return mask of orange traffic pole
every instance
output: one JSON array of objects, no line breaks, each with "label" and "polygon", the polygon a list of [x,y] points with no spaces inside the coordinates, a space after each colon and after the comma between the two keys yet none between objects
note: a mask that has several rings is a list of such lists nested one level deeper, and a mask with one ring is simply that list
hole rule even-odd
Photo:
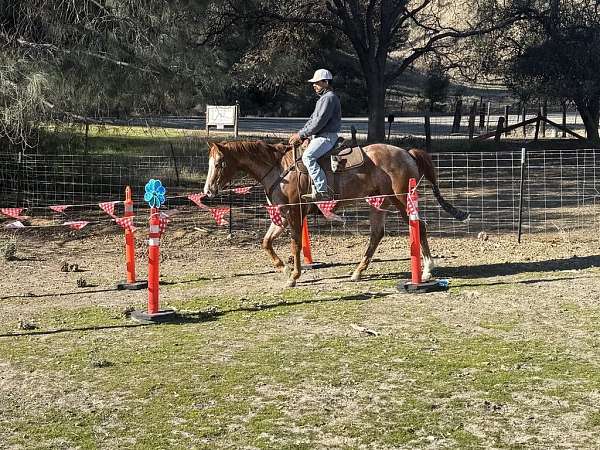
[{"label": "orange traffic pole", "polygon": [[[136,281],[135,258],[135,236],[133,231],[129,228],[125,228],[125,245],[126,267],[126,281],[117,284],[117,289],[122,289],[135,290],[144,289],[148,286],[146,281]],[[134,216],[132,193],[130,186],[126,186],[125,192],[124,211],[124,217],[130,217]]]},{"label": "orange traffic pole", "polygon": [[[135,240],[133,232],[128,227],[125,230],[126,254],[127,283],[133,283],[136,281],[135,264]],[[129,217],[133,216],[133,203],[131,193],[131,189],[128,185],[125,191],[124,214],[125,217]]]},{"label": "orange traffic pole", "polygon": [[416,284],[422,283],[421,274],[422,269],[421,264],[420,231],[418,205],[418,194],[416,188],[416,180],[412,177],[409,181],[409,187],[407,197],[407,211],[409,218],[410,251],[411,261],[411,283]]},{"label": "orange traffic pole", "polygon": [[160,252],[160,220],[158,208],[151,208],[150,226],[148,246],[149,250],[148,283],[148,314],[150,315],[158,313],[159,309],[159,274]]},{"label": "orange traffic pole", "polygon": [[313,264],[313,261],[311,251],[311,246],[309,233],[308,226],[307,217],[304,217],[303,221],[302,232],[302,249],[304,257],[304,264]]},{"label": "orange traffic pole", "polygon": [[134,310],[131,314],[132,318],[143,323],[154,323],[168,321],[175,315],[175,311],[169,309],[165,310],[159,310],[160,253],[161,225],[161,216],[159,208],[164,203],[166,190],[162,185],[159,180],[152,179],[146,184],[144,197],[150,206],[148,251],[148,303],[147,312]]},{"label": "orange traffic pole", "polygon": [[431,280],[423,282],[422,277],[421,251],[420,240],[420,223],[418,202],[417,181],[412,177],[409,181],[408,191],[406,199],[406,208],[409,221],[410,250],[411,264],[411,281],[399,284],[398,288],[401,292],[412,293],[422,293],[448,290],[448,280]]}]

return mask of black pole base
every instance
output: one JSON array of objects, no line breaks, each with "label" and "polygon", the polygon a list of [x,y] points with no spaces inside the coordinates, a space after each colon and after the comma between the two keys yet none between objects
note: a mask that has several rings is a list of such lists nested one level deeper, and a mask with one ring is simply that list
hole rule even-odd
[{"label": "black pole base", "polygon": [[145,311],[135,310],[131,312],[130,317],[135,320],[141,323],[148,324],[162,323],[174,321],[177,318],[175,310],[160,310],[156,313],[151,314]]},{"label": "black pole base", "polygon": [[133,283],[129,283],[125,281],[121,281],[123,282],[118,282],[116,286],[117,290],[138,290],[145,289],[149,286],[148,285],[147,281],[137,281]]},{"label": "black pole base", "polygon": [[449,287],[445,279],[443,283],[441,280],[433,280],[429,281],[420,283],[404,282],[400,282],[397,287],[401,293],[411,293],[418,294],[423,293],[436,292],[447,291]]}]

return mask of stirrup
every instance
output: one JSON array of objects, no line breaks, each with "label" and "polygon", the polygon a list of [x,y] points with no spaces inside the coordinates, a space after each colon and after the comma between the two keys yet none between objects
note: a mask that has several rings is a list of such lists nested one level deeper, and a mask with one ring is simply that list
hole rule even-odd
[{"label": "stirrup", "polygon": [[333,195],[328,191],[324,191],[326,192],[315,192],[304,194],[301,196],[303,199],[315,202],[325,201],[329,201],[334,199]]}]

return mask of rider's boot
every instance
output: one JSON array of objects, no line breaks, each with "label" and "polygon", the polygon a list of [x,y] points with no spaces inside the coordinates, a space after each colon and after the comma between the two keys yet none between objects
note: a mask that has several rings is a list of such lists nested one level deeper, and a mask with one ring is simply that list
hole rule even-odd
[{"label": "rider's boot", "polygon": [[314,202],[329,201],[334,199],[333,194],[330,189],[326,188],[326,190],[322,192],[320,191],[315,191],[313,184],[311,193],[303,194],[302,199]]}]

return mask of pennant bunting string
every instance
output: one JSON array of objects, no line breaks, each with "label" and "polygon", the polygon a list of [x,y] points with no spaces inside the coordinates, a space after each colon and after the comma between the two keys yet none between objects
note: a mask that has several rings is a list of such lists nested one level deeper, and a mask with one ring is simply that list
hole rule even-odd
[{"label": "pennant bunting string", "polygon": [[273,223],[278,226],[283,227],[284,227],[283,219],[281,214],[280,207],[279,205],[265,205],[265,209],[266,208],[272,222]]},{"label": "pennant bunting string", "polygon": [[234,188],[233,191],[238,194],[243,195],[245,195],[249,193],[251,189],[250,185],[246,187],[242,187]]},{"label": "pennant bunting string", "polygon": [[204,204],[203,204],[201,200],[207,195],[203,193],[199,193],[201,194],[190,194],[186,197],[193,202],[199,207],[203,209],[208,209],[208,207]]},{"label": "pennant bunting string", "polygon": [[80,230],[90,223],[87,221],[68,221],[70,222],[65,222],[61,225],[68,226],[75,230]]},{"label": "pennant bunting string", "polygon": [[115,202],[104,202],[98,204],[99,207],[110,216],[115,217],[114,211],[115,207]]},{"label": "pennant bunting string", "polygon": [[320,209],[324,216],[327,220],[344,221],[341,217],[333,212],[334,208],[336,207],[337,201],[335,200],[316,202],[317,207]]},{"label": "pennant bunting string", "polygon": [[134,216],[130,216],[128,217],[124,217],[120,218],[116,217],[115,216],[114,221],[124,229],[134,232],[136,228],[133,223]]},{"label": "pennant bunting string", "polygon": [[70,205],[52,205],[48,208],[56,212],[61,213],[65,211],[68,207]]},{"label": "pennant bunting string", "polygon": [[229,212],[230,208],[226,207],[222,208],[209,208],[209,210],[216,222],[219,226],[227,225],[228,221],[224,218],[225,214]]},{"label": "pennant bunting string", "polygon": [[370,205],[379,210],[385,199],[383,196],[373,196],[371,197],[367,197],[366,200]]},{"label": "pennant bunting string", "polygon": [[12,218],[19,219],[21,212],[25,209],[23,208],[0,208],[0,212],[3,214]]}]

